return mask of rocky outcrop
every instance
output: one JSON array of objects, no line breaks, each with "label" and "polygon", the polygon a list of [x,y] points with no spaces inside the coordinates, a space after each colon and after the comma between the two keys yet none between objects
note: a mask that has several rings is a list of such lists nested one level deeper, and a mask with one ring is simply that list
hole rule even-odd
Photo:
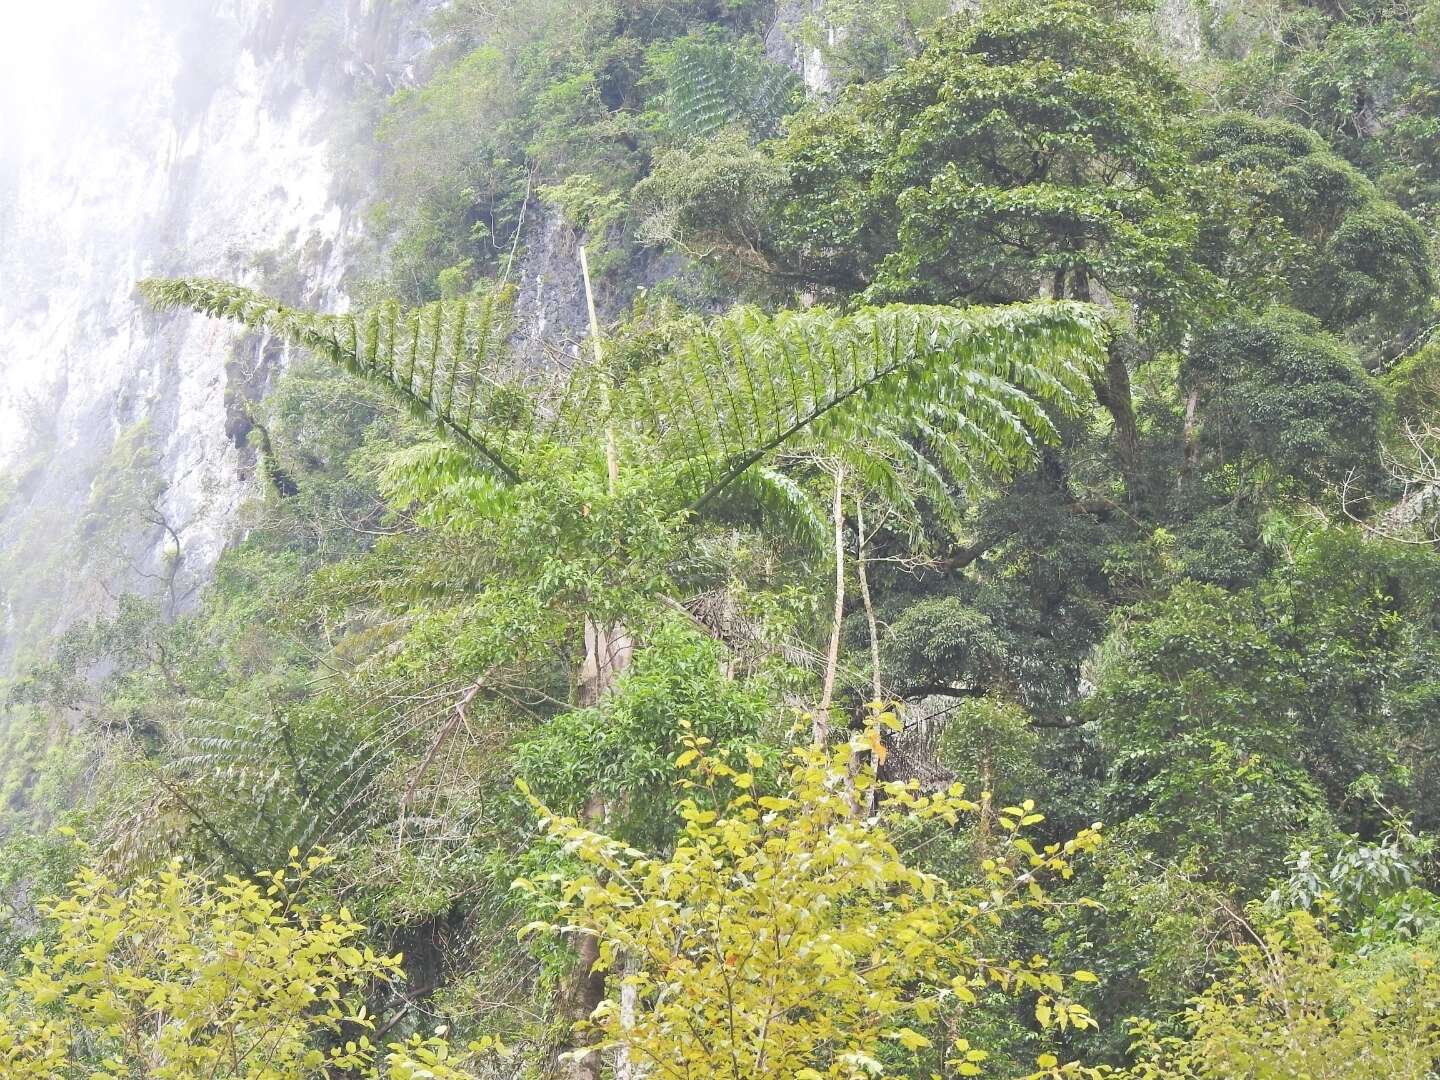
[{"label": "rocky outcrop", "polygon": [[[543,369],[558,360],[578,358],[581,344],[590,332],[579,253],[582,238],[564,220],[558,211],[542,203],[532,204],[523,227],[524,248],[515,270],[516,285],[516,332],[512,343],[519,363],[532,370]],[[603,297],[600,304],[602,313],[610,310]]]},{"label": "rocky outcrop", "polygon": [[124,4],[89,0],[30,18],[36,29],[0,93],[0,114],[13,118],[0,149],[0,461],[0,580],[8,632],[0,653],[0,669],[71,619],[104,605],[117,590],[168,591],[182,604],[204,578],[231,535],[237,509],[252,488],[254,464],[237,401],[260,394],[285,357],[232,327],[189,316],[158,317],[138,303],[134,282],[149,275],[212,275],[275,288],[294,300],[338,310],[346,305],[346,274],[362,244],[365,185],[345,168],[334,137],[351,129],[358,104],[407,81],[427,47],[425,18],[437,0],[147,0]]},{"label": "rocky outcrop", "polygon": [[829,35],[832,45],[836,35],[843,33],[843,28],[827,26],[822,30],[812,25],[820,19],[824,0],[782,0],[777,9],[774,22],[765,39],[766,54],[773,61],[787,65],[802,79],[808,93],[813,96],[828,93],[832,85],[831,74],[822,49],[806,39],[812,31]]}]

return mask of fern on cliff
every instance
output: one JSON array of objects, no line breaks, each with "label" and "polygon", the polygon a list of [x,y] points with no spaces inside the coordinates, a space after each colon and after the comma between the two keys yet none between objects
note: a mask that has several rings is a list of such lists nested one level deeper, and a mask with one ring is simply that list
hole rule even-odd
[{"label": "fern on cliff", "polygon": [[660,65],[667,88],[659,101],[665,126],[673,137],[682,142],[708,138],[729,124],[740,124],[753,139],[767,139],[779,133],[781,121],[803,101],[803,87],[797,76],[787,67],[727,43],[690,39],[681,40],[668,50]]}]

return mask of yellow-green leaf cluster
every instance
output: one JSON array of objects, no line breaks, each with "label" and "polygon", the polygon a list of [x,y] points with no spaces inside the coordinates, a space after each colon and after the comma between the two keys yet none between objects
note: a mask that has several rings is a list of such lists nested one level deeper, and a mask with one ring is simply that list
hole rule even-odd
[{"label": "yellow-green leaf cluster", "polygon": [[[878,784],[863,757],[880,744],[873,728],[843,747],[795,749],[783,795],[757,794],[752,775],[711,754],[704,739],[689,737],[680,759],[712,797],[681,803],[683,829],[671,855],[655,858],[552,812],[532,798],[551,838],[588,869],[582,875],[516,883],[552,909],[552,918],[529,926],[595,936],[602,967],[620,975],[588,1022],[597,1046],[625,1054],[652,1076],[743,1079],[884,1077],[894,1061],[934,1051],[923,1030],[962,1011],[987,990],[1034,994],[1042,1024],[1087,1027],[1093,1022],[1067,995],[1071,980],[1038,956],[1018,960],[991,953],[997,930],[1016,911],[1056,907],[1040,886],[1041,878],[1071,875],[1072,858],[1100,842],[1094,828],[1063,844],[1037,848],[1021,835],[1018,820],[1004,848],[985,862],[980,883],[962,888],[907,864],[886,827],[895,817],[956,823],[979,809],[959,787],[925,793],[913,784]],[[949,1067],[961,1076],[978,1073],[984,1052],[952,1040]]]},{"label": "yellow-green leaf cluster", "polygon": [[97,870],[83,869],[68,894],[42,907],[54,933],[54,944],[36,944],[24,951],[26,967],[0,999],[0,1069],[5,1077],[101,1080],[192,1080],[196,1077],[292,1080],[371,1067],[377,1053],[366,1033],[374,1027],[359,994],[367,984],[396,978],[400,959],[377,954],[363,941],[363,929],[343,907],[338,914],[312,911],[296,901],[295,892],[327,860],[314,857],[249,881],[231,876],[213,883],[173,862],[164,871],[124,888]]},{"label": "yellow-green leaf cluster", "polygon": [[1152,1021],[1134,1023],[1132,1049],[1140,1061],[1125,1077],[1129,1080],[1223,1080],[1241,1076],[1255,1080],[1350,1080],[1362,1077],[1428,1080],[1440,1066],[1440,960],[1431,943],[1402,941],[1359,958],[1338,954],[1323,924],[1309,913],[1296,912],[1240,949],[1233,970],[1194,1001],[1184,1015],[1187,1037],[1163,1035]]}]

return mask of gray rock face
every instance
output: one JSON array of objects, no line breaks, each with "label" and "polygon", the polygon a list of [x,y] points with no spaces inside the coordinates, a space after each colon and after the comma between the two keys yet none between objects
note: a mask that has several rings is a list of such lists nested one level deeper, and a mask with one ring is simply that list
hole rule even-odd
[{"label": "gray rock face", "polygon": [[344,180],[333,136],[353,128],[358,104],[407,80],[428,44],[422,27],[434,0],[87,0],[63,5],[24,5],[24,42],[6,48],[21,55],[0,87],[0,524],[0,580],[5,618],[0,671],[72,619],[104,607],[118,590],[147,591],[180,606],[208,573],[233,531],[236,511],[252,488],[253,460],[238,399],[261,392],[285,356],[230,326],[188,316],[158,317],[137,302],[135,281],[153,275],[217,276],[279,290],[291,300],[342,310],[346,270],[361,246],[365,185]]},{"label": "gray rock face", "polygon": [[[579,261],[579,247],[583,240],[564,221],[558,211],[541,203],[532,206],[524,230],[525,250],[516,267],[516,311],[517,331],[511,344],[522,367],[541,370],[555,361],[557,352],[571,362],[579,356],[581,344],[589,332],[583,277]],[[603,296],[599,302],[601,311],[607,311]]]},{"label": "gray rock face", "polygon": [[[806,20],[820,19],[824,6],[823,0],[783,0],[777,7],[775,20],[765,40],[766,55],[773,61],[785,64],[801,78],[808,94],[813,96],[828,93],[833,83],[823,50],[804,41]],[[843,32],[843,28],[826,25],[824,32],[832,45]]]}]

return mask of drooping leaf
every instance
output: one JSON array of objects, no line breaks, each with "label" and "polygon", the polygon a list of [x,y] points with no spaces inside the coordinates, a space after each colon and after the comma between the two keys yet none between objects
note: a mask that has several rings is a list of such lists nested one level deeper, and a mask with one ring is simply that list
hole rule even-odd
[{"label": "drooping leaf", "polygon": [[188,309],[264,331],[333,362],[356,375],[383,386],[420,417],[436,424],[450,438],[487,460],[491,466],[512,481],[518,477],[507,443],[514,432],[527,429],[533,414],[516,382],[500,380],[510,312],[506,297],[495,294],[440,301],[410,310],[391,303],[358,313],[326,314],[295,309],[245,287],[210,279],[174,280],[150,279],[140,284],[141,293],[160,310]]},{"label": "drooping leaf", "polygon": [[773,452],[806,439],[840,444],[861,439],[882,426],[901,433],[931,435],[952,467],[971,461],[960,481],[976,468],[1002,474],[1027,462],[1039,444],[1058,437],[1046,407],[1076,408],[1103,351],[1104,326],[1096,310],[1075,303],[1032,303],[993,308],[961,309],[948,307],[895,305],[842,314],[823,308],[769,315],[744,307],[720,317],[682,343],[665,361],[637,375],[623,388],[617,407],[676,459],[688,462],[698,508],[706,505]]}]

